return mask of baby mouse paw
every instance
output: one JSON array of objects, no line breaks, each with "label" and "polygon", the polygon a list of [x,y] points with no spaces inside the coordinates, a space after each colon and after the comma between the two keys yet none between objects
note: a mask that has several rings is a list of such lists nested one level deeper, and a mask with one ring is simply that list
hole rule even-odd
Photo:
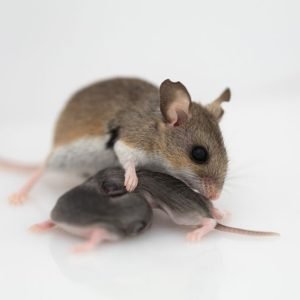
[{"label": "baby mouse paw", "polygon": [[221,210],[214,207],[211,212],[214,218],[214,219],[219,220],[229,219],[231,215],[231,213],[226,210]]},{"label": "baby mouse paw", "polygon": [[201,225],[202,225],[201,227],[196,229],[192,231],[187,234],[186,239],[191,242],[195,242],[201,240],[203,236],[204,236],[214,229],[217,223],[214,219],[208,218],[204,218]]},{"label": "baby mouse paw", "polygon": [[51,220],[35,224],[29,227],[29,231],[30,231],[34,233],[38,233],[47,231],[54,227],[55,227],[55,222],[54,224]]},{"label": "baby mouse paw", "polygon": [[125,177],[124,186],[125,186],[127,191],[130,192],[134,191],[138,184],[138,176],[137,178],[135,167],[131,165],[131,166],[128,167],[125,172]]}]

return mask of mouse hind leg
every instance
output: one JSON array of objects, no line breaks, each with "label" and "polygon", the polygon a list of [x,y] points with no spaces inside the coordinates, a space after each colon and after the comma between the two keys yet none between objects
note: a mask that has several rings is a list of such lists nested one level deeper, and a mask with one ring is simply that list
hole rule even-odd
[{"label": "mouse hind leg", "polygon": [[95,248],[98,244],[104,241],[114,241],[118,239],[116,236],[110,233],[106,230],[101,228],[97,228],[93,230],[92,231],[89,236],[87,241],[74,247],[72,250],[73,253],[82,253],[90,251]]},{"label": "mouse hind leg", "polygon": [[28,197],[29,193],[34,186],[44,173],[45,169],[45,165],[44,164],[42,165],[37,167],[33,172],[33,173],[23,186],[16,192],[9,196],[9,202],[14,205],[18,205],[23,203]]},{"label": "mouse hind leg", "polygon": [[26,172],[35,171],[39,166],[40,165],[36,165],[24,164],[19,162],[2,159],[0,157],[0,169],[5,169],[5,170],[21,172]]},{"label": "mouse hind leg", "polygon": [[186,237],[188,241],[193,241],[191,242],[198,241],[204,236],[214,229],[216,227],[217,223],[217,221],[211,218],[204,218],[202,221],[202,226],[188,233]]},{"label": "mouse hind leg", "polygon": [[31,176],[27,181],[17,192],[12,194],[9,198],[9,203],[16,205],[22,204],[28,197],[31,190],[45,172],[47,170],[52,170],[87,177],[91,176],[100,170],[112,166],[116,166],[118,163],[117,159],[112,149],[106,145],[110,142],[110,134],[103,137],[97,137],[83,138],[63,146],[55,147],[53,149],[43,165],[37,167]]},{"label": "mouse hind leg", "polygon": [[32,225],[29,229],[30,231],[35,233],[40,232],[44,232],[49,230],[56,226],[56,224],[50,220],[48,220],[46,221]]}]

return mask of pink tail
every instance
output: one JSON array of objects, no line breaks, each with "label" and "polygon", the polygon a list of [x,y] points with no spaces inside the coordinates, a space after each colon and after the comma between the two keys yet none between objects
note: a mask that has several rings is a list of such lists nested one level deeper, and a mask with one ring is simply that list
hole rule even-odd
[{"label": "pink tail", "polygon": [[0,169],[5,169],[14,171],[27,172],[31,172],[37,169],[41,165],[29,165],[16,162],[12,161],[10,161],[3,159],[0,158]]},{"label": "pink tail", "polygon": [[274,232],[256,231],[237,228],[226,226],[219,223],[218,223],[215,228],[216,229],[220,231],[228,232],[233,233],[246,235],[259,236],[278,236],[281,234]]}]

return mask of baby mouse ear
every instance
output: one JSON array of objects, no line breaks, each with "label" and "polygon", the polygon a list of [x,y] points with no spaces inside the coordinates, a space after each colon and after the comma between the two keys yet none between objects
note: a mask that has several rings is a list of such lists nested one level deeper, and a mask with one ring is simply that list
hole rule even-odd
[{"label": "baby mouse ear", "polygon": [[207,105],[206,106],[207,110],[218,120],[216,121],[220,121],[224,113],[224,111],[222,107],[221,106],[223,102],[229,102],[231,97],[231,93],[229,88],[227,88],[218,98],[211,103]]},{"label": "baby mouse ear", "polygon": [[183,84],[179,82],[173,82],[168,79],[163,81],[160,87],[160,109],[163,116],[166,121],[172,126],[178,126],[185,122],[190,116],[189,110],[191,103],[191,99],[189,94],[187,90]]},{"label": "baby mouse ear", "polygon": [[119,196],[124,194],[127,193],[126,189],[123,185],[121,186],[116,183],[112,181],[104,181],[102,184],[102,188],[104,192],[108,195],[113,197],[115,196]]}]

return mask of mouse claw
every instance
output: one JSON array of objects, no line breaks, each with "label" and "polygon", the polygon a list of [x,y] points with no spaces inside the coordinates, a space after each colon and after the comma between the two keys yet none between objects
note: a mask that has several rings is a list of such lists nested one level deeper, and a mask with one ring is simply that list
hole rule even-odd
[{"label": "mouse claw", "polygon": [[10,204],[15,205],[20,205],[24,203],[27,198],[27,195],[25,193],[19,192],[17,192],[15,193],[11,195],[10,195],[8,199]]}]

